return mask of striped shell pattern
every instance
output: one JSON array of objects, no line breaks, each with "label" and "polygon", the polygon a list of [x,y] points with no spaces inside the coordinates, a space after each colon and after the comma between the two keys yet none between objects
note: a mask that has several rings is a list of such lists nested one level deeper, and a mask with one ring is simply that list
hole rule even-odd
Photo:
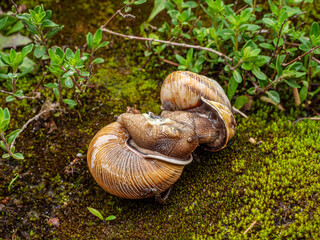
[{"label": "striped shell pattern", "polygon": [[[95,180],[105,191],[119,197],[131,199],[138,199],[150,197],[156,193],[160,194],[170,188],[181,176],[184,166],[192,161],[192,153],[198,144],[208,151],[217,151],[225,147],[235,133],[235,121],[232,114],[230,103],[223,90],[217,82],[204,76],[185,71],[178,71],[170,74],[163,83],[161,90],[161,99],[162,107],[165,111],[159,116],[152,114],[142,114],[138,112],[132,115],[126,113],[119,116],[118,120],[104,127],[95,135],[90,144],[87,155],[87,161],[89,169]],[[162,151],[162,146],[174,146],[168,151]],[[141,125],[141,129],[135,126],[131,127],[132,123]],[[182,151],[181,155],[170,153]],[[139,120],[130,121],[130,118],[136,118]],[[144,140],[151,144],[145,144]]]}]

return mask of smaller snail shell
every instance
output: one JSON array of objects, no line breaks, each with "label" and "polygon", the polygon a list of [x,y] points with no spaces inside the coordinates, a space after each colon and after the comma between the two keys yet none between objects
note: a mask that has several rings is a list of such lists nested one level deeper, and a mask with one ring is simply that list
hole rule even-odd
[{"label": "smaller snail shell", "polygon": [[128,132],[118,123],[114,122],[101,129],[94,137],[89,146],[87,157],[87,162],[91,173],[98,184],[106,191],[118,197],[133,199],[137,199],[150,197],[152,194],[145,194],[147,189],[155,189],[160,193],[166,190],[178,180],[185,166],[172,164],[149,158],[142,157],[138,154],[127,147],[126,143],[129,138]]},{"label": "smaller snail shell", "polygon": [[187,124],[174,121],[170,119],[155,115],[149,112],[150,113],[143,114],[125,113],[120,115],[117,120],[129,133],[136,144],[140,147],[154,151],[170,157],[178,158],[183,160],[188,158],[198,145],[198,141],[194,129]]},{"label": "smaller snail shell", "polygon": [[202,75],[187,71],[177,71],[168,75],[162,85],[160,96],[163,109],[171,111],[180,110],[184,110],[200,106],[202,103],[201,96],[206,99],[218,102],[226,106],[231,110],[231,105],[224,91],[220,85],[214,80]]}]

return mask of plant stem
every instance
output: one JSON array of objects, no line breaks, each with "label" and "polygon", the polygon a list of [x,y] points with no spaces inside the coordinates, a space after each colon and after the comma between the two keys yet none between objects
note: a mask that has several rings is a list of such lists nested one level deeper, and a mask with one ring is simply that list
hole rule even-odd
[{"label": "plant stem", "polygon": [[103,31],[108,33],[114,35],[134,40],[146,41],[157,42],[163,43],[169,45],[182,47],[187,48],[191,48],[201,50],[203,50],[214,53],[222,58],[232,62],[232,58],[229,57],[224,54],[213,49],[200,46],[196,45],[184,44],[173,42],[161,40],[150,38],[139,37],[131,35],[125,35],[120,33],[114,32],[110,30],[105,28],[101,28],[102,30]]},{"label": "plant stem", "polygon": [[295,102],[295,103],[298,107],[301,103],[301,102],[298,90],[297,88],[292,88],[294,98]]},{"label": "plant stem", "polygon": [[10,156],[13,157],[13,153],[10,151],[11,147],[9,146],[7,141],[1,129],[0,132],[0,136],[5,145],[7,151]]},{"label": "plant stem", "polygon": [[287,66],[299,60],[303,57],[310,53],[311,52],[312,52],[318,48],[320,47],[320,45],[317,46],[313,48],[301,55],[291,61],[287,63],[283,63],[282,66]]},{"label": "plant stem", "polygon": [[32,121],[36,120],[42,115],[48,112],[55,110],[57,110],[56,106],[51,107],[50,109],[42,111],[38,114],[36,115],[32,118],[27,121],[22,127],[19,131],[17,136],[13,141],[11,144],[9,149],[10,149],[15,145],[15,141],[19,135],[20,135],[22,131],[23,132]]}]

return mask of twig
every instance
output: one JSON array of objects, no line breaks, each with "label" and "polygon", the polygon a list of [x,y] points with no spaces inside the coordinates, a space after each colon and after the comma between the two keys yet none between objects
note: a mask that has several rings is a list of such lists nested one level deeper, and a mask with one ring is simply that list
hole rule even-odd
[{"label": "twig", "polygon": [[301,102],[298,90],[297,88],[292,88],[294,99],[296,105],[298,106],[302,103]]},{"label": "twig", "polygon": [[201,16],[199,16],[192,26],[187,32],[186,34],[189,34],[194,28],[197,24],[201,18]]},{"label": "twig", "polygon": [[250,5],[246,4],[245,6],[238,10],[237,10],[236,14],[237,14],[248,7]]},{"label": "twig", "polygon": [[35,92],[40,86],[43,82],[47,74],[47,72],[44,72],[42,78],[41,79],[32,91],[33,92]]},{"label": "twig", "polygon": [[277,51],[279,51],[278,46],[279,46],[279,42],[281,37],[281,33],[284,25],[288,20],[287,18],[282,24],[279,31],[278,36],[277,42],[275,48],[275,49],[272,53],[270,60],[266,68],[265,75],[267,75],[267,71],[268,71],[274,57],[275,57],[276,53],[280,53]]},{"label": "twig", "polygon": [[[33,94],[35,95],[34,97],[26,96],[19,97],[15,96],[14,97],[19,100],[26,99],[39,99],[41,94],[38,92],[32,92],[29,94]],[[1,93],[4,93],[10,95],[14,95],[15,93],[2,90],[0,90]]]},{"label": "twig", "polygon": [[[12,0],[9,1],[14,5],[14,6],[18,14],[22,14],[21,13],[18,8],[17,4]],[[21,20],[21,21],[23,24],[25,28],[25,29],[29,29],[28,28],[24,21]]]},{"label": "twig", "polygon": [[181,65],[177,63],[166,59],[162,59],[160,60],[166,63],[177,67]]},{"label": "twig", "polygon": [[45,110],[41,112],[32,118],[27,121],[22,127],[19,131],[16,137],[13,141],[10,146],[10,149],[14,146],[16,138],[22,133],[20,132],[23,132],[32,121],[36,120],[42,115],[51,111],[56,110],[58,109],[54,106],[47,110]]},{"label": "twig", "polygon": [[257,221],[254,221],[245,231],[243,234],[244,235],[253,228],[256,223],[257,225]]},{"label": "twig", "polygon": [[310,53],[311,52],[312,52],[318,48],[320,47],[320,45],[317,46],[313,48],[301,55],[291,61],[287,63],[283,63],[282,66],[287,66],[299,60],[303,57]]},{"label": "twig", "polygon": [[305,120],[320,120],[320,117],[303,117],[301,118],[300,118],[293,122],[292,125],[296,124],[298,122]]},{"label": "twig", "polygon": [[320,60],[319,60],[312,56],[311,59],[319,64],[320,64]]},{"label": "twig", "polygon": [[13,154],[10,149],[12,148],[9,146],[7,141],[2,131],[0,129],[0,136],[2,140],[5,145],[5,147],[8,153],[12,158],[13,156]]},{"label": "twig", "polygon": [[232,58],[229,57],[224,54],[213,49],[200,46],[196,45],[184,44],[173,42],[162,40],[155,39],[151,38],[147,38],[130,35],[125,35],[120,33],[114,32],[110,30],[105,28],[101,28],[102,30],[103,31],[113,35],[134,40],[146,41],[157,42],[163,43],[169,45],[182,47],[187,48],[191,48],[200,50],[204,50],[210,52],[211,52],[219,56],[224,59],[226,59],[231,62],[232,62]]},{"label": "twig", "polygon": [[236,108],[234,107],[232,107],[233,112],[240,114],[242,117],[247,118],[248,118],[248,116]]}]

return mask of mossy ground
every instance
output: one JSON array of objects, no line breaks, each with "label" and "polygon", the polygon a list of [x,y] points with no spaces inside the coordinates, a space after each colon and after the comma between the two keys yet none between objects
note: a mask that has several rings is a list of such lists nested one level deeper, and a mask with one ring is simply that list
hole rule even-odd
[{"label": "mossy ground", "polygon": [[[249,119],[236,116],[238,124],[237,131],[233,144],[219,152],[210,153],[198,148],[195,153],[199,159],[186,166],[181,177],[175,185],[168,201],[163,205],[158,204],[152,198],[143,200],[129,200],[115,197],[105,192],[95,183],[87,167],[85,158],[79,159],[79,164],[75,165],[73,174],[67,174],[65,169],[79,152],[85,156],[91,139],[98,130],[114,120],[114,116],[125,111],[127,105],[135,106],[143,111],[151,110],[159,114],[159,87],[163,79],[173,69],[164,65],[153,66],[157,63],[153,58],[144,70],[140,70],[143,57],[138,44],[130,42],[122,43],[111,40],[112,46],[103,53],[107,60],[97,72],[91,83],[96,86],[81,97],[83,105],[63,115],[55,114],[47,121],[40,120],[29,126],[17,141],[17,149],[24,154],[25,160],[0,160],[0,200],[10,197],[9,202],[1,205],[0,232],[0,239],[193,239],[319,239],[320,211],[320,156],[320,122],[307,120],[292,124],[295,120],[304,114],[301,110],[287,108],[285,113],[272,106],[258,102],[254,103]],[[23,101],[19,103],[11,103],[9,107],[13,117],[11,129],[19,127],[39,110],[39,103]],[[116,220],[103,222],[89,212],[86,207],[97,208],[104,216],[115,215]],[[57,229],[47,223],[48,218],[58,217],[61,225]],[[83,39],[83,35],[78,38],[65,38],[57,39],[71,45]],[[263,142],[259,145],[248,142],[250,137]],[[18,173],[19,177],[8,190],[9,183]],[[55,122],[57,129],[49,133],[51,122]],[[24,85],[24,89],[32,88],[32,82],[28,81],[30,85]],[[91,7],[92,2],[86,1],[87,7]],[[244,234],[252,223],[256,224]],[[93,23],[93,29],[100,24]],[[0,106],[4,106],[3,97]]]}]

